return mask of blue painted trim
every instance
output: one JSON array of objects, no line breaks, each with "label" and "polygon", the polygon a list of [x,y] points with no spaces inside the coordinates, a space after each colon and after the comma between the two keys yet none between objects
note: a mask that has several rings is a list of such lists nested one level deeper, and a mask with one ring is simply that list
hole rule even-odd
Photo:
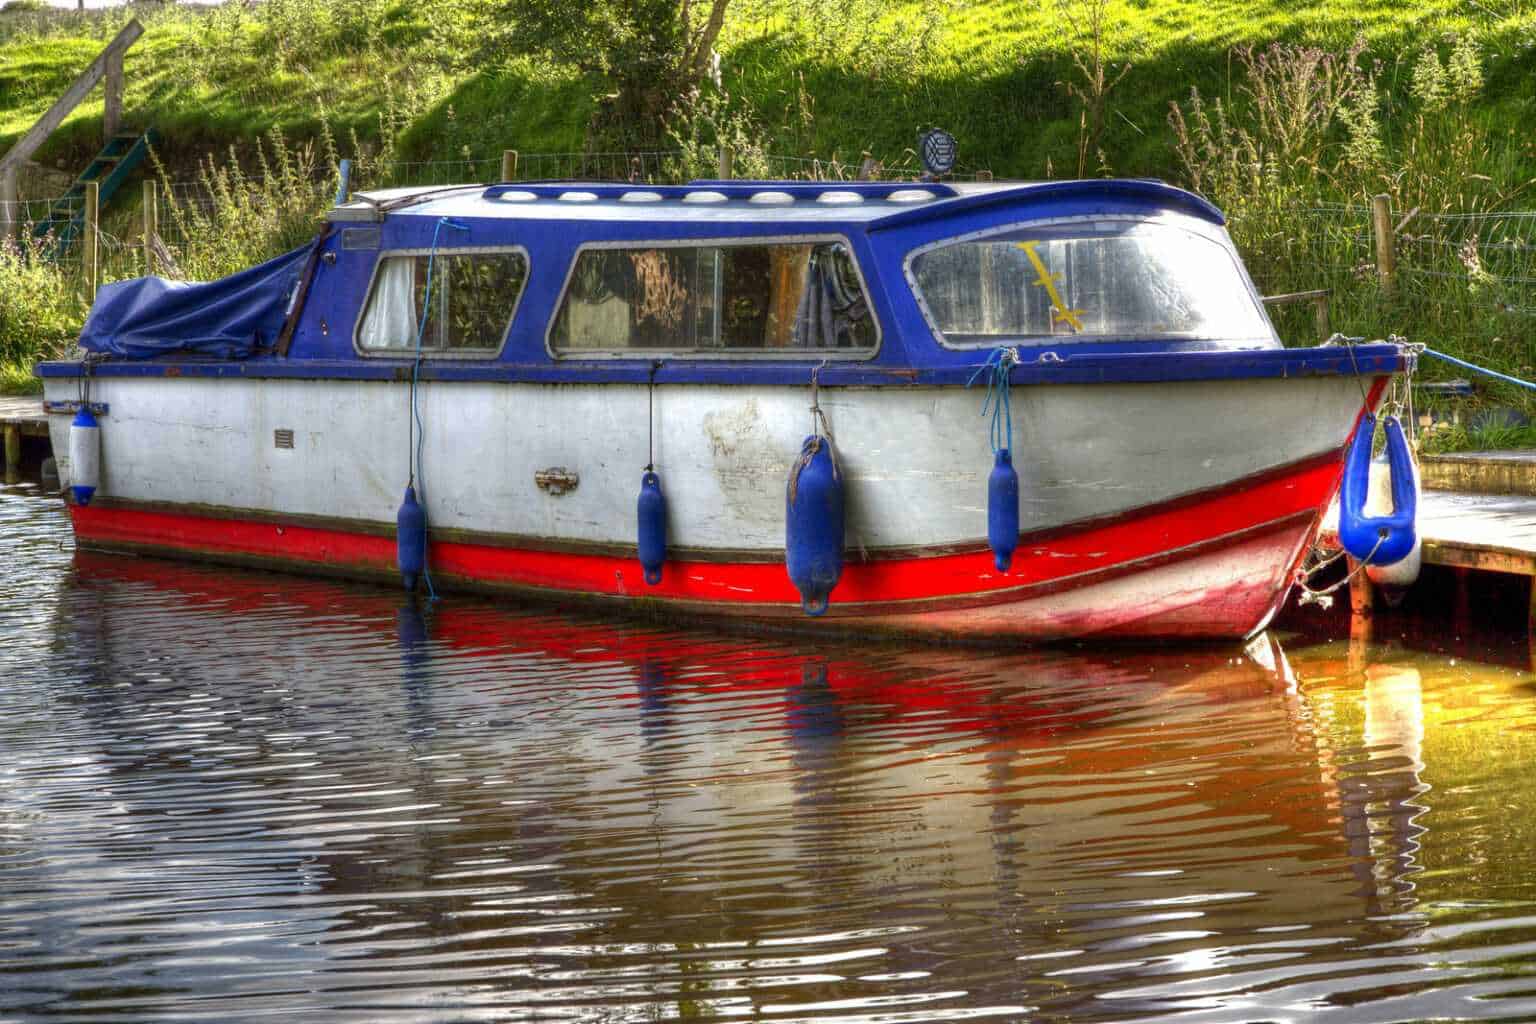
[{"label": "blue painted trim", "polygon": [[[1264,379],[1325,376],[1377,376],[1411,370],[1416,357],[1406,346],[1379,344],[1348,347],[1259,350],[1065,354],[1057,361],[1027,361],[1013,368],[1010,381],[1017,385],[1146,383],[1182,381]],[[411,360],[309,360],[256,359],[237,362],[178,360],[97,363],[90,371],[96,377],[171,377],[407,381],[411,371]],[[557,364],[426,362],[421,369],[422,380],[552,383],[644,383],[650,379],[650,364],[644,360],[585,362],[564,359]],[[664,362],[655,375],[657,383],[761,386],[808,384],[810,369],[821,364],[815,357],[791,361],[707,361],[692,359]],[[820,382],[827,386],[965,385],[987,356],[983,351],[964,363],[919,368],[831,363],[821,371]],[[79,362],[45,362],[36,367],[43,378],[74,378],[82,374]]]},{"label": "blue painted trim", "polygon": [[1176,210],[1199,217],[1219,226],[1225,224],[1225,218],[1219,209],[1200,196],[1157,181],[1145,179],[1108,179],[1102,180],[1053,182],[1013,189],[1002,189],[968,193],[947,202],[923,204],[885,215],[871,222],[868,230],[872,232],[890,230],[1003,205],[1017,205],[1021,200],[1036,203],[1069,200],[1081,204],[1073,213],[1086,214],[1096,212],[1088,203],[1101,201],[1117,204],[1147,204],[1159,208]]}]

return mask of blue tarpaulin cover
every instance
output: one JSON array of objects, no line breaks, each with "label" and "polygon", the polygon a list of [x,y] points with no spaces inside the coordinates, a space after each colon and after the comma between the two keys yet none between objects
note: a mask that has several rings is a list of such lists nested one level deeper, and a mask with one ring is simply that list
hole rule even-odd
[{"label": "blue tarpaulin cover", "polygon": [[315,244],[311,243],[231,276],[207,283],[176,282],[155,276],[107,284],[100,289],[78,343],[87,350],[130,358],[145,358],[176,352],[192,352],[222,358],[240,359],[274,343],[283,326],[290,301]]}]

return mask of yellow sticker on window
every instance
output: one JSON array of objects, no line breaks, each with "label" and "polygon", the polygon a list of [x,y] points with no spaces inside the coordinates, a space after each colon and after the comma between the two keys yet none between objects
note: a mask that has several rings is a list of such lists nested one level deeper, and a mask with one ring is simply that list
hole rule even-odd
[{"label": "yellow sticker on window", "polygon": [[1024,251],[1039,276],[1035,284],[1045,288],[1051,300],[1051,321],[1053,326],[1058,323],[1065,323],[1072,327],[1074,331],[1082,331],[1084,327],[1081,317],[1087,310],[1068,308],[1057,288],[1057,284],[1062,281],[1062,275],[1050,273],[1043,259],[1036,250],[1040,240],[1033,240],[1016,243],[1017,247]]}]

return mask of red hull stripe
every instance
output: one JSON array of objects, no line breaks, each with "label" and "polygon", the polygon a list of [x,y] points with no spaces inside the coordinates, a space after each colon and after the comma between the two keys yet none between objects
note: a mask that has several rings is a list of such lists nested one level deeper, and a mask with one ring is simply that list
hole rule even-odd
[{"label": "red hull stripe", "polygon": [[[1100,578],[1104,571],[1195,546],[1306,512],[1319,512],[1337,485],[1341,465],[1334,459],[1298,463],[1293,473],[1278,473],[1161,507],[1144,508],[1120,520],[1099,521],[1079,532],[1055,533],[1048,542],[1020,547],[1009,574],[997,573],[989,551],[848,562],[834,596],[838,604],[905,602],[948,598],[998,598],[1013,590],[1047,584],[1071,586],[1072,577]],[[645,586],[637,561],[610,555],[561,553],[455,542],[433,542],[429,562],[435,573],[474,582],[596,595],[630,595],[716,604],[798,604],[799,599],[780,563],[668,562],[660,585]],[[340,530],[115,507],[71,506],[75,530],[86,545],[255,559],[280,567],[314,567],[354,573],[393,573],[396,554],[393,538]]]}]

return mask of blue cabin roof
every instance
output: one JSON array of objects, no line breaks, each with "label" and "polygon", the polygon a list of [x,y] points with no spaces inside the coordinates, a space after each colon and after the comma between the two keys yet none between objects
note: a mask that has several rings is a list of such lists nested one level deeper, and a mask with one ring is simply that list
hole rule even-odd
[{"label": "blue cabin roof", "polygon": [[1061,212],[1089,214],[1101,212],[1106,204],[1130,204],[1174,210],[1220,225],[1225,221],[1219,210],[1199,196],[1151,179],[1110,179],[1081,181],[964,183],[888,182],[812,182],[732,179],[695,181],[684,185],[619,184],[608,182],[525,183],[396,189],[362,193],[331,211],[331,222],[376,222],[396,217],[430,218],[449,217],[585,222],[602,221],[644,222],[660,228],[667,224],[814,224],[875,229],[918,224],[991,208],[1048,204],[1075,207]]}]

